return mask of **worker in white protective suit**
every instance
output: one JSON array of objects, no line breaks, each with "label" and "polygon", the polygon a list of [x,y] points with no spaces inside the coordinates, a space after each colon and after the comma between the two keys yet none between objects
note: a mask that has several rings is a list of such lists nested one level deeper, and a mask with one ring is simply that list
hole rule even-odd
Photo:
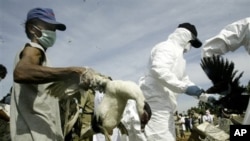
[{"label": "worker in white protective suit", "polygon": [[183,56],[183,54],[190,50],[192,46],[196,48],[200,48],[202,44],[197,37],[197,32],[195,26],[189,23],[184,23],[179,25],[177,29],[173,33],[169,35],[168,39],[158,44],[152,49],[148,69],[146,75],[140,78],[139,83],[140,87],[144,94],[147,101],[151,107],[152,112],[152,116],[145,128],[145,132],[143,133],[146,137],[146,141],[176,141],[175,128],[174,112],[176,111],[177,103],[177,95],[184,93],[197,98],[202,97],[203,101],[209,101],[213,99],[207,95],[203,94],[203,89],[197,86],[192,82],[189,79],[185,72],[186,66],[186,62]]},{"label": "worker in white protective suit", "polygon": [[[232,52],[236,50],[241,47],[245,47],[246,51],[250,54],[250,17],[248,17],[234,22],[224,27],[220,32],[220,33],[213,37],[205,41],[205,43],[202,49],[202,57],[210,57],[213,55],[222,55],[227,53],[228,52]],[[250,124],[250,104],[249,102],[244,119],[243,124]]]}]

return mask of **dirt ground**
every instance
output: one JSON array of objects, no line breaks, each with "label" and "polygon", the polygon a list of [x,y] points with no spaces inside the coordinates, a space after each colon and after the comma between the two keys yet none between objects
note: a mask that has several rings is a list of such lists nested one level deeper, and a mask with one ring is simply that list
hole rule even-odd
[{"label": "dirt ground", "polygon": [[189,138],[191,134],[191,132],[185,132],[185,137],[183,138],[177,138],[177,140],[175,141],[188,141]]}]

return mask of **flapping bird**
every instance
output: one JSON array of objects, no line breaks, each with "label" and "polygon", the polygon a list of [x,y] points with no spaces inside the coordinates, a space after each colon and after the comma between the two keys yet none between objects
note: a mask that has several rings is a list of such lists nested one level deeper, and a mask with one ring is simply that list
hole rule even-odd
[{"label": "flapping bird", "polygon": [[[89,87],[89,88],[93,90],[97,90],[104,93],[103,99],[97,108],[94,114],[94,118],[92,121],[92,130],[96,133],[103,133],[108,141],[111,141],[110,136],[114,128],[118,127],[122,132],[122,133],[127,134],[126,128],[122,125],[121,121],[122,115],[128,100],[131,99],[135,100],[137,104],[138,115],[141,120],[141,127],[142,131],[147,123],[151,116],[151,111],[150,107],[146,102],[143,94],[141,90],[137,84],[131,81],[115,80],[111,80],[110,77],[105,76],[99,73],[92,73],[92,82]],[[60,98],[67,99],[68,96],[72,96],[79,91],[87,88],[81,84],[83,77],[80,78],[80,84],[73,81],[67,81],[59,82],[52,84],[49,88],[51,92],[51,95]]]},{"label": "flapping bird", "polygon": [[240,85],[240,81],[239,81],[243,74],[243,72],[237,75],[238,71],[234,69],[234,63],[229,61],[221,56],[217,56],[213,55],[215,56],[203,58],[201,61],[201,66],[207,76],[212,82],[213,86],[206,90],[206,93],[218,94],[222,96],[221,97],[215,104],[221,105],[224,108],[226,108],[232,112],[241,114],[246,108],[248,103],[249,97],[249,95],[243,95],[243,91],[244,93],[246,91],[246,87]]}]

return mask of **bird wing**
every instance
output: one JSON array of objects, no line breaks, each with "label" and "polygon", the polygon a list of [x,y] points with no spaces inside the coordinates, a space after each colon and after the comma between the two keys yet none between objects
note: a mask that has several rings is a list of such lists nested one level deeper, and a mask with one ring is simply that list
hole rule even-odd
[{"label": "bird wing", "polygon": [[[50,95],[55,97],[62,98],[67,97],[73,95],[78,92],[79,92],[80,89],[89,90],[87,89],[97,90],[101,92],[102,92],[105,90],[106,84],[108,81],[111,81],[111,77],[98,73],[91,69],[89,69],[89,73],[85,73],[80,76],[78,80],[68,79],[69,80],[59,81],[55,82],[48,86],[49,93]],[[90,83],[88,86],[86,82],[86,81],[90,81]]]},{"label": "bird wing", "polygon": [[79,90],[79,84],[71,80],[66,80],[68,81],[58,81],[53,83],[46,88],[49,90],[49,94],[52,96],[57,97],[60,99],[65,97],[68,96],[72,95],[78,92]]},{"label": "bird wing", "polygon": [[226,59],[222,58],[222,56],[213,56],[210,58],[203,58],[201,62],[201,66],[204,71],[213,84],[214,85],[205,91],[208,93],[216,93],[222,95],[219,99],[215,104],[223,107],[226,108],[234,113],[242,113],[246,108],[248,103],[249,95],[243,95],[243,93],[246,89],[247,88],[241,85],[240,86],[240,81],[239,81],[243,74],[243,72],[242,72],[238,74],[238,70],[235,70],[233,62],[230,62]]},{"label": "bird wing", "polygon": [[213,85],[212,87],[207,90],[207,93],[213,93],[224,94],[221,92],[228,91],[234,84],[234,86],[239,85],[239,80],[242,76],[243,72],[238,75],[235,75],[239,72],[234,68],[234,64],[233,62],[229,62],[228,60],[223,58],[220,56],[215,56],[215,55],[211,57],[206,57],[201,60],[201,64],[200,64],[203,70],[209,79],[212,81]]}]

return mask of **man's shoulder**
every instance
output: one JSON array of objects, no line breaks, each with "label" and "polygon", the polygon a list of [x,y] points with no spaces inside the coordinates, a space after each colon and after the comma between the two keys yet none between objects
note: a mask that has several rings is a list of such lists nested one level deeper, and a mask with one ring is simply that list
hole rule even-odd
[{"label": "man's shoulder", "polygon": [[44,48],[40,45],[38,43],[30,42],[31,43],[26,43],[25,47],[29,47],[38,49],[44,52],[45,52]]}]

